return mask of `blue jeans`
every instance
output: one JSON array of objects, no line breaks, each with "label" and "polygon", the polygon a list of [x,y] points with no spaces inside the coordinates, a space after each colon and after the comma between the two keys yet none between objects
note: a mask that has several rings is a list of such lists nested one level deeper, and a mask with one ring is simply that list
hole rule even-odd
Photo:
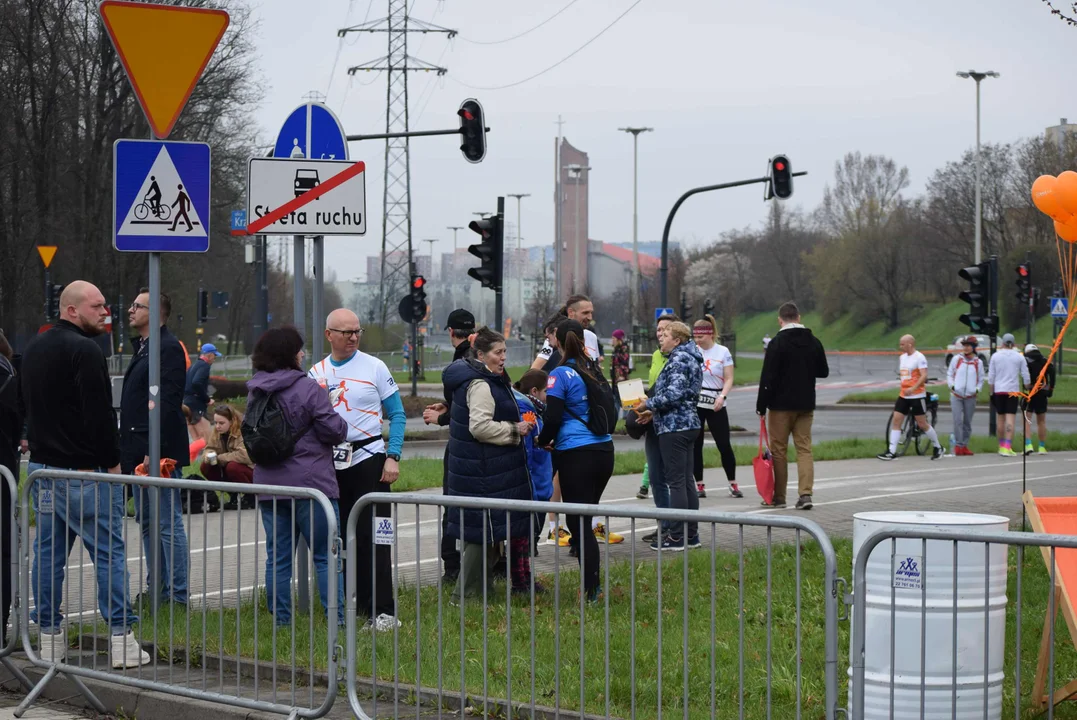
[{"label": "blue jeans", "polygon": [[[160,545],[155,555],[161,569],[159,573],[158,600],[162,602],[188,603],[188,543],[183,522],[181,493],[179,489],[159,488],[159,511]],[[140,525],[144,551],[148,564],[153,556],[151,527],[152,513],[149,488],[134,486],[136,519]],[[172,478],[183,477],[178,467],[172,474]]]},{"label": "blue jeans", "polygon": [[[311,549],[315,567],[317,584],[323,607],[328,615],[329,597],[328,581],[330,570],[337,574],[337,625],[344,625],[344,594],[343,575],[335,568],[329,568],[329,543],[327,518],[319,505],[310,500],[295,500],[294,517],[292,510],[293,501],[279,498],[274,505],[274,501],[263,501],[259,503],[266,536],[266,587],[268,604],[278,626],[289,626],[292,616],[292,568],[298,535],[302,535]],[[339,504],[334,498],[331,502],[339,526]]]},{"label": "blue jeans", "polygon": [[[645,454],[653,500],[656,507],[663,509],[670,507],[670,491],[665,479],[662,456],[659,446],[658,435],[652,428],[645,434]],[[662,533],[668,532],[668,522],[662,522]]]},{"label": "blue jeans", "polygon": [[[128,601],[128,577],[123,532],[124,512],[123,485],[89,481],[42,478],[34,481],[30,493],[37,529],[34,541],[34,559],[31,582],[35,605],[31,617],[44,632],[54,633],[62,627],[63,617],[59,609],[64,597],[63,588],[66,562],[75,537],[79,536],[95,568],[99,609],[114,634],[121,634],[138,621]],[[39,463],[29,463],[28,474],[49,467]],[[50,496],[52,509],[48,508]]]}]

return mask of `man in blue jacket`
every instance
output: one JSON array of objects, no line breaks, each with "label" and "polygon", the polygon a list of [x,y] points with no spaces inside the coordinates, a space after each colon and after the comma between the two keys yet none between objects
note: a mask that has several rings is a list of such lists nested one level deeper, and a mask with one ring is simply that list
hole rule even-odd
[{"label": "man in blue jacket", "polygon": [[[149,291],[143,288],[129,309],[130,326],[139,336],[134,343],[134,353],[124,377],[121,399],[121,467],[124,474],[132,475],[137,466],[149,460],[149,404],[154,401],[160,405],[160,440],[161,458],[176,460],[172,478],[182,477],[182,468],[189,464],[189,440],[182,408],[185,379],[186,358],[180,342],[169,330],[166,324],[171,312],[171,299],[162,292],[160,299],[160,387],[151,393],[149,374]],[[141,526],[143,542],[148,562],[155,556],[160,564],[159,585],[155,590],[160,601],[186,604],[188,599],[188,545],[182,518],[181,492],[177,489],[159,491],[159,510],[160,546],[152,549],[150,493],[135,487],[136,518]]]},{"label": "man in blue jacket", "polygon": [[208,389],[211,365],[221,354],[213,344],[207,343],[201,346],[199,358],[191,366],[186,375],[183,404],[187,406],[191,413],[191,424],[197,426],[200,437],[208,437],[210,429],[209,420],[205,417],[212,402]]}]

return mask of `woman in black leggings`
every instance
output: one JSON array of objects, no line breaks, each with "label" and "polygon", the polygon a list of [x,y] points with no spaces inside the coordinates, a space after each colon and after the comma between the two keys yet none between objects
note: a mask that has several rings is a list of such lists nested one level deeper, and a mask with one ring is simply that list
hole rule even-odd
[{"label": "woman in black leggings", "polygon": [[[697,408],[702,428],[709,430],[719,450],[722,466],[728,481],[730,495],[735,498],[744,497],[735,480],[736,462],[730,439],[730,427],[726,405],[726,398],[733,386],[734,372],[733,359],[728,349],[715,341],[717,327],[714,317],[708,314],[704,319],[696,321],[693,328],[694,340],[703,356],[702,371],[703,380]],[[694,475],[699,497],[707,497],[703,480],[703,453],[705,433],[701,431],[695,442]]]},{"label": "woman in black leggings", "polygon": [[[569,503],[598,504],[613,471],[614,455],[611,435],[597,435],[588,428],[589,410],[587,388],[581,375],[596,371],[585,353],[583,326],[577,321],[565,319],[557,326],[556,337],[562,353],[562,363],[550,373],[547,385],[547,407],[542,431],[535,443],[540,447],[553,447],[554,462],[559,474],[562,501]],[[592,527],[592,516],[566,515],[566,524],[571,535],[570,544],[579,556],[583,588],[588,601],[593,602],[599,599],[600,569],[598,542]]]}]

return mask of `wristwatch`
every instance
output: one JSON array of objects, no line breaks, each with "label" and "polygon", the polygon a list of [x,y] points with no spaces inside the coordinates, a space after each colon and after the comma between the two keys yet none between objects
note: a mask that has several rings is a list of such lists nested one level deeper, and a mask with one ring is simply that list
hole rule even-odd
[{"label": "wristwatch", "polygon": [[398,453],[388,453],[386,458],[399,462],[402,456]]}]

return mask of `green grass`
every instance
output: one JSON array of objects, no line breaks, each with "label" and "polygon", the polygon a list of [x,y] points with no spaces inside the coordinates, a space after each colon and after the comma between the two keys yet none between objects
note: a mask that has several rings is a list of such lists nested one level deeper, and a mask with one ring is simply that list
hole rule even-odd
[{"label": "green grass", "polygon": [[[1051,405],[1077,405],[1077,377],[1062,376],[1057,379],[1055,391],[1049,403],[1048,413]],[[845,404],[868,403],[893,403],[896,399],[896,387],[891,389],[852,394],[844,396],[839,402]],[[945,385],[929,387],[930,391],[938,394],[940,405],[949,405],[951,394],[949,388]],[[985,384],[978,396],[978,402],[987,403],[990,397],[988,388]]]},{"label": "green grass", "polygon": [[[771,594],[768,608],[766,548],[756,547],[744,552],[744,604],[738,605],[740,560],[728,542],[719,541],[713,556],[708,549],[668,558],[661,566],[661,604],[658,600],[658,565],[650,552],[635,567],[635,615],[632,610],[632,566],[624,561],[609,562],[609,633],[605,633],[606,597],[580,614],[577,573],[569,568],[560,573],[559,602],[555,605],[552,577],[540,577],[548,592],[536,597],[533,620],[528,599],[515,597],[507,610],[504,583],[498,580],[484,612],[482,600],[465,600],[463,607],[464,659],[461,663],[461,609],[451,606],[452,590],[399,585],[399,636],[358,634],[356,647],[358,676],[372,677],[372,655],[377,654],[377,676],[385,687],[398,682],[436,687],[440,660],[445,694],[459,694],[461,667],[471,702],[479,707],[484,687],[490,698],[504,698],[509,685],[515,703],[530,703],[533,654],[536,705],[560,705],[562,711],[580,711],[580,639],[583,634],[584,710],[599,715],[630,716],[634,698],[637,717],[655,717],[659,701],[656,681],[660,654],[663,712],[680,718],[684,686],[683,643],[686,623],[688,639],[688,718],[711,717],[711,661],[716,669],[715,714],[722,719],[739,716],[739,631],[744,620],[744,716],[765,718],[769,678],[773,718],[795,716],[797,671],[801,674],[801,709],[805,718],[821,718],[825,712],[824,665],[824,562],[817,545],[802,537],[799,554],[788,533],[775,530],[771,569]],[[300,670],[312,670],[308,656],[313,645],[313,670],[324,670],[328,650],[326,621],[316,609],[315,616],[297,615],[294,645],[290,628],[275,630],[260,591],[257,613],[253,596],[240,608],[238,634],[236,610],[190,612],[190,644],[187,637],[188,614],[180,608],[160,612],[156,620],[159,654],[185,649],[197,668],[203,655],[233,657],[255,658],[254,639],[258,637],[258,659],[286,668],[294,658]],[[1007,625],[1003,717],[1035,718],[1029,698],[1051,580],[1037,551],[1010,549],[1008,558]],[[1077,655],[1060,612],[1055,627],[1056,687],[1077,675]],[[838,703],[847,704],[849,622],[838,622]],[[1018,619],[1017,580],[1021,576],[1021,713],[1015,713],[1016,628]],[[851,542],[841,539],[834,541],[839,575],[848,577],[852,563]],[[799,634],[802,661],[797,665],[796,575],[798,554],[801,578]],[[1056,718],[1077,718],[1077,706],[1068,702],[1056,708]],[[154,626],[146,621],[137,632],[151,637]],[[705,548],[710,546],[710,531],[702,527]],[[688,614],[684,617],[686,561]],[[630,666],[634,658],[636,682],[632,688]],[[768,679],[768,619],[771,630]],[[605,689],[609,650],[609,694]],[[711,602],[717,619],[711,628]]]},{"label": "green grass", "polygon": [[[854,312],[850,312],[832,323],[824,324],[820,313],[814,312],[805,313],[803,320],[828,350],[858,351],[863,350],[897,350],[900,337],[908,332],[916,337],[918,347],[923,350],[939,350],[945,348],[957,336],[968,331],[967,327],[961,324],[957,318],[968,309],[968,304],[958,301],[952,303],[925,306],[915,317],[909,317],[899,328],[887,331],[882,320],[860,327]],[[768,333],[773,337],[778,329],[775,312],[738,317],[735,323],[739,349],[745,351],[761,351],[763,336]],[[1053,320],[1048,316],[1039,319],[1034,326],[1033,342],[1050,347],[1053,335]],[[1023,343],[1025,327],[1001,331],[1011,332]]]}]

